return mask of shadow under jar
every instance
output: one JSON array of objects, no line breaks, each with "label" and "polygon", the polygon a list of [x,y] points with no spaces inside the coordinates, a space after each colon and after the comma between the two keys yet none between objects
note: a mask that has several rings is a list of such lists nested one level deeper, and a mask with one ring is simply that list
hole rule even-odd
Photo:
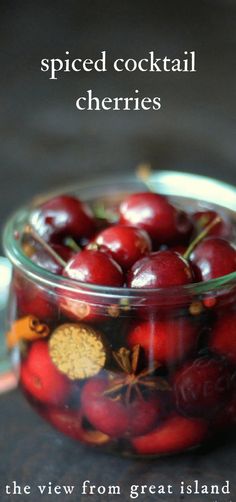
[{"label": "shadow under jar", "polygon": [[[83,283],[51,273],[35,264],[22,250],[22,236],[35,202],[20,210],[8,221],[4,234],[4,245],[6,254],[13,264],[14,268],[9,300],[7,341],[22,389],[33,407],[59,431],[83,443],[124,454],[151,456],[178,453],[196,447],[236,424],[235,368],[236,358],[236,273],[209,281],[163,289],[112,288]],[[224,211],[235,226],[236,191],[233,187],[209,178],[174,172],[157,172],[150,176],[149,184],[154,192],[167,195],[176,206],[193,213],[205,209]],[[134,177],[104,179],[94,184],[79,184],[62,192],[78,197],[93,206],[102,203],[105,208],[114,210],[127,194],[146,190],[143,183]],[[44,197],[49,199],[59,191]]]}]

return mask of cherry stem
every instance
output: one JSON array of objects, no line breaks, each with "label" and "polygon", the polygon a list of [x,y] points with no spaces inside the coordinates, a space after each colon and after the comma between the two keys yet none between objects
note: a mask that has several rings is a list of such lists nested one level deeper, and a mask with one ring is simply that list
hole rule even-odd
[{"label": "cherry stem", "polygon": [[216,216],[211,223],[208,224],[192,242],[187,249],[183,255],[183,256],[186,260],[189,259],[190,256],[192,252],[199,243],[208,235],[212,228],[222,221],[220,216]]},{"label": "cherry stem", "polygon": [[100,202],[98,202],[93,208],[93,213],[95,217],[101,220],[106,220],[111,223],[117,222],[118,216],[115,212],[115,211],[110,210],[105,207],[104,203]]},{"label": "cherry stem", "polygon": [[76,253],[81,251],[81,248],[72,237],[69,237],[65,239],[65,245],[71,249],[72,251],[76,252]]},{"label": "cherry stem", "polygon": [[32,236],[34,240],[40,244],[59,264],[60,265],[64,268],[67,264],[61,257],[58,253],[53,250],[52,247],[38,234],[29,224],[25,227],[24,232]]}]

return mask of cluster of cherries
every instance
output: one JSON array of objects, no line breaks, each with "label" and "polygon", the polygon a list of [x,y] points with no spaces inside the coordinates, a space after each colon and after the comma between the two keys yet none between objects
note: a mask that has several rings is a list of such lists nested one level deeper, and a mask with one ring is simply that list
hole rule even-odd
[{"label": "cluster of cherries", "polygon": [[[236,424],[235,366],[236,362],[236,291],[232,290],[193,295],[191,288],[180,287],[215,279],[236,271],[236,249],[232,243],[234,228],[228,217],[209,208],[188,213],[174,206],[167,197],[152,192],[140,192],[126,195],[115,210],[115,219],[111,223],[109,210],[101,217],[97,217],[86,203],[68,195],[55,196],[32,211],[22,239],[22,248],[34,263],[64,279],[69,278],[80,282],[78,292],[61,287],[55,292],[46,290],[25,278],[18,270],[15,274],[14,290],[17,298],[18,319],[31,314],[50,326],[51,333],[59,326],[84,326],[98,331],[104,341],[105,363],[94,375],[71,379],[54,362],[49,351],[50,339],[30,341],[23,345],[20,378],[24,390],[43,415],[58,429],[76,439],[95,445],[115,445],[123,450],[130,449],[139,455],[153,455],[174,453],[197,446],[207,438],[212,431]],[[99,304],[99,296],[109,295],[110,288],[120,288],[118,297],[123,296],[123,302],[119,299],[115,305]],[[94,296],[82,287],[83,283],[105,287]],[[164,291],[164,300],[158,303],[148,293],[158,288],[156,299]],[[132,306],[132,290],[144,291]]]}]

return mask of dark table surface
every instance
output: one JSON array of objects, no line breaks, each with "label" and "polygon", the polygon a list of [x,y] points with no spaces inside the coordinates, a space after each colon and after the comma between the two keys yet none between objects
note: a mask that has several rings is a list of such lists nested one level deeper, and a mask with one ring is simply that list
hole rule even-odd
[{"label": "dark table surface", "polygon": [[[208,450],[201,450],[181,455],[153,460],[134,460],[101,453],[75,443],[68,439],[61,436],[33,412],[17,390],[1,397],[1,413],[0,417],[1,431],[1,465],[0,470],[1,492],[4,484],[9,484],[14,480],[22,486],[27,485],[32,485],[32,497],[24,500],[41,500],[37,494],[37,485],[47,485],[49,481],[54,485],[75,485],[77,491],[67,500],[88,500],[85,495],[80,497],[82,481],[89,479],[93,485],[100,486],[119,485],[121,489],[121,497],[114,497],[94,495],[91,499],[96,501],[117,499],[126,501],[130,500],[129,495],[129,487],[134,484],[150,485],[173,484],[176,494],[170,495],[163,495],[159,498],[165,502],[183,500],[178,494],[179,485],[182,480],[189,484],[196,480],[203,484],[224,486],[226,480],[230,480],[231,490],[231,496],[222,495],[214,498],[222,501],[236,500],[235,479],[235,449],[236,439],[228,438],[227,444],[215,444]],[[193,495],[187,495],[184,500],[195,501],[214,500],[213,496]],[[158,496],[149,495],[138,498],[145,501],[159,500]],[[59,497],[54,494],[42,500],[64,500]],[[9,497],[1,495],[1,500],[17,500],[16,496]]]},{"label": "dark table surface", "polygon": [[[96,179],[102,174],[132,171],[139,162],[149,162],[158,169],[176,169],[209,175],[234,183],[236,179],[235,161],[236,157],[235,124],[236,106],[235,93],[236,71],[235,61],[236,41],[236,6],[234,1],[172,1],[121,2],[97,1],[77,2],[69,0],[62,5],[52,1],[32,2],[1,2],[1,52],[0,57],[1,69],[0,100],[1,110],[0,133],[0,213],[2,222],[12,210],[36,193],[63,183],[88,177]],[[236,500],[235,482],[235,438],[229,438],[225,444],[218,442],[209,451],[201,450],[184,455],[152,461],[139,461],[101,454],[74,443],[55,432],[34,413],[17,390],[1,396],[0,431],[1,458],[0,471],[0,500],[13,500],[63,500],[56,495],[41,497],[36,493],[36,485],[48,483],[80,485],[84,479],[89,479],[97,485],[121,484],[122,500],[129,500],[129,485],[134,484],[173,484],[177,487],[180,480],[218,484],[231,480],[231,496],[215,496],[215,500]],[[105,49],[114,57],[143,57],[150,49],[174,57],[186,50],[197,50],[198,72],[193,75],[165,75],[119,74],[66,76],[52,83],[40,71],[40,60],[45,57],[62,57],[67,49],[75,56],[95,56]],[[77,112],[74,103],[76,98],[92,87],[99,96],[127,96],[136,88],[141,89],[144,95],[162,95],[164,106],[160,112]],[[32,497],[3,496],[4,485],[13,480],[22,485],[32,484]],[[172,496],[160,496],[163,501],[180,500],[178,493]],[[202,496],[188,495],[186,501],[203,500]],[[160,500],[156,496],[150,495],[137,500]],[[70,500],[88,500],[76,493]],[[112,500],[108,497],[93,496],[92,500]],[[204,500],[214,500],[214,496],[208,496]]]}]

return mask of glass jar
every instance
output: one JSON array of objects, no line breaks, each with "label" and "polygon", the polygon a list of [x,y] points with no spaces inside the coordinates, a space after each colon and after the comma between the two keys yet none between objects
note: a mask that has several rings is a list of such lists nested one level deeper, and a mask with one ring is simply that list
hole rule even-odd
[{"label": "glass jar", "polygon": [[[236,332],[232,333],[232,324],[236,316],[236,273],[206,282],[164,289],[141,289],[113,288],[82,283],[53,274],[35,264],[22,252],[21,237],[31,211],[37,203],[60,192],[55,192],[34,200],[30,205],[19,210],[7,223],[4,234],[5,251],[14,268],[9,301],[7,342],[22,390],[34,408],[57,429],[75,440],[111,451],[142,456],[155,456],[180,452],[197,447],[236,423],[235,368],[236,356]],[[195,212],[204,208],[226,211],[235,224],[236,194],[235,188],[215,180],[190,174],[171,172],[156,172],[149,178],[149,186],[156,192],[168,195],[176,206]],[[143,183],[132,176],[99,180],[93,184],[81,184],[63,189],[63,193],[74,195],[94,206],[102,201],[105,208],[115,208],[128,193],[146,190]]]}]

